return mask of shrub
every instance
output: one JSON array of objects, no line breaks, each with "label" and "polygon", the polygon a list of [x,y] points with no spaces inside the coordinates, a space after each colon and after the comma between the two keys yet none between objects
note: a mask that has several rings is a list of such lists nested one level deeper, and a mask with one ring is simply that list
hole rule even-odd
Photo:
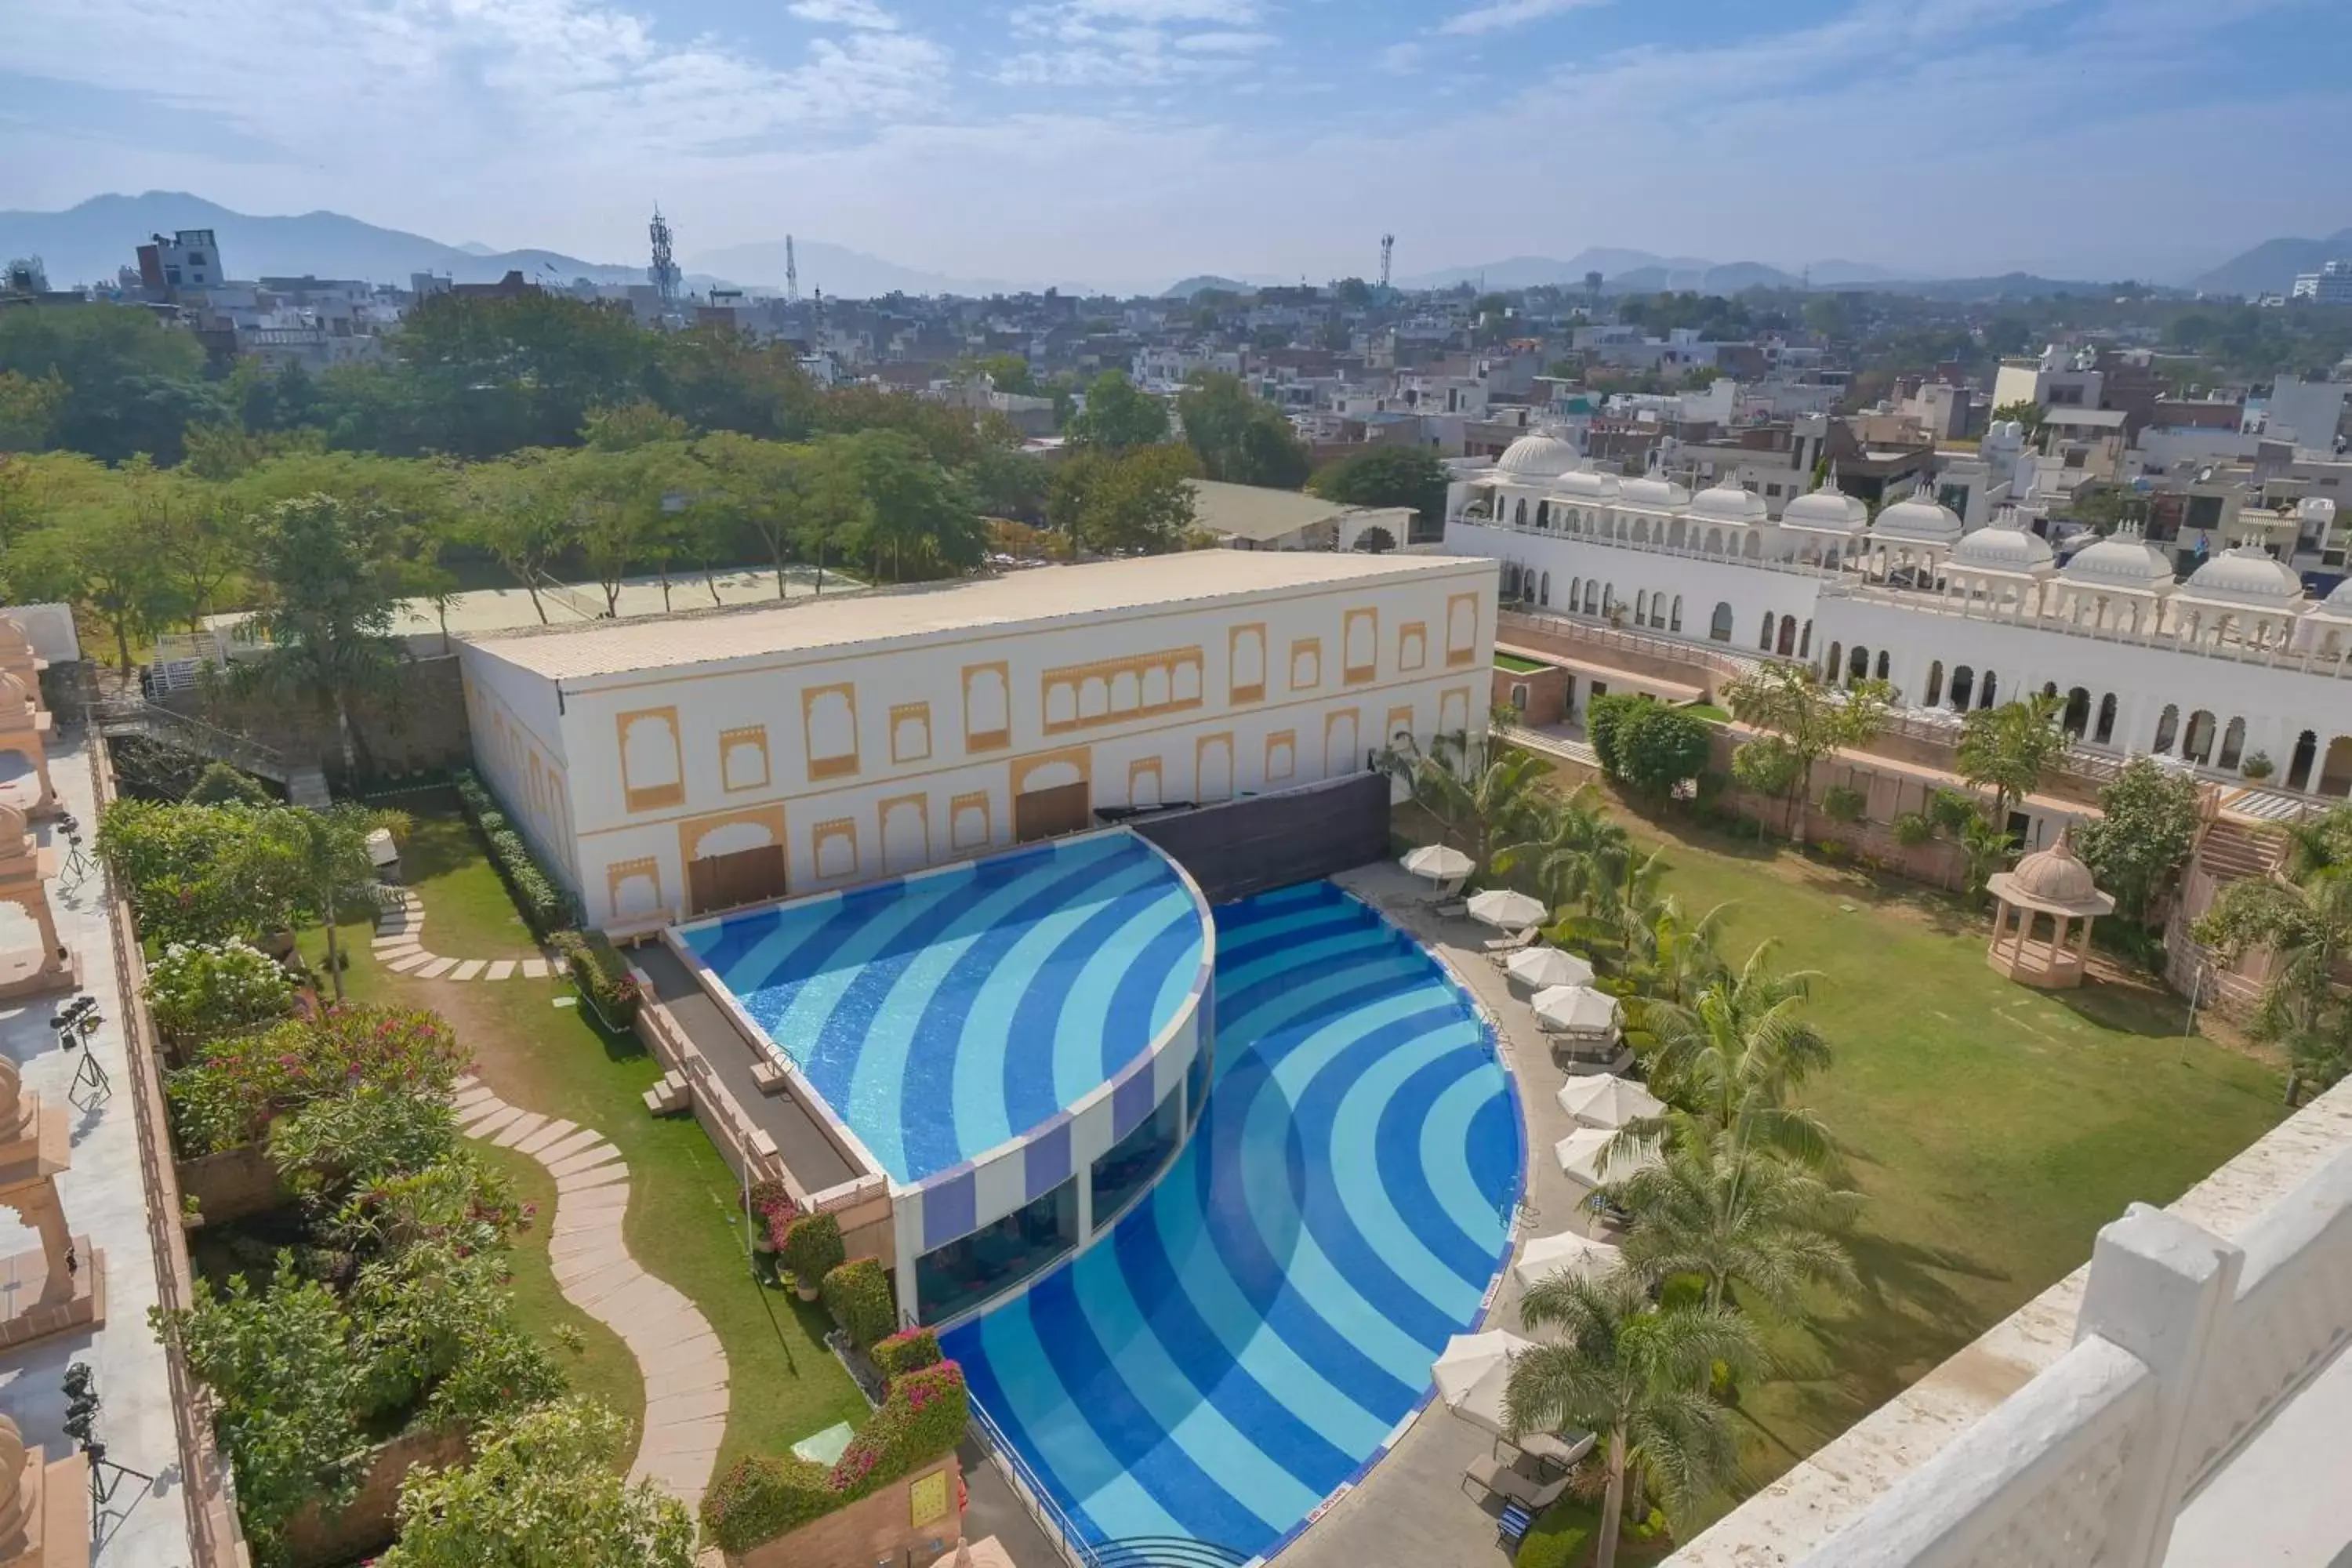
[{"label": "shrub", "polygon": [[572,980],[611,1026],[625,1028],[633,1023],[641,999],[638,983],[619,952],[601,931],[561,931],[551,938],[551,944],[563,960]]},{"label": "shrub", "polygon": [[758,1456],[740,1461],[709,1489],[702,1503],[702,1522],[708,1538],[727,1552],[740,1554],[863,1497],[953,1449],[961,1438],[970,1415],[968,1389],[959,1364],[942,1362],[902,1374],[831,1470],[795,1457]]},{"label": "shrub", "polygon": [[1590,700],[1586,708],[1586,727],[1588,737],[1605,773],[1613,777],[1620,776],[1621,763],[1617,747],[1618,733],[1629,712],[1650,700],[1633,694],[1612,693]]},{"label": "shrub", "polygon": [[98,852],[130,899],[142,935],[161,942],[213,942],[235,935],[259,935],[287,926],[299,889],[289,875],[280,836],[273,829],[278,812],[244,805],[187,805],[121,799],[110,804],[101,817],[96,842]]},{"label": "shrub", "polygon": [[781,1252],[788,1229],[800,1212],[782,1182],[764,1180],[752,1184],[747,1195],[747,1210],[761,1222],[763,1240],[768,1250]]},{"label": "shrub", "polygon": [[260,1135],[273,1116],[326,1097],[342,1095],[362,1085],[445,1100],[469,1060],[445,1020],[424,1010],[345,1005],[328,1009],[317,1017],[289,1020],[269,1029],[216,1039],[204,1047],[194,1064],[168,1075],[164,1091],[184,1154],[215,1152]]},{"label": "shrub", "polygon": [[816,1285],[842,1264],[846,1255],[836,1217],[829,1214],[814,1214],[800,1217],[790,1224],[778,1248],[780,1267],[787,1270],[803,1288]]},{"label": "shrub", "polygon": [[2266,780],[2274,771],[2274,763],[2265,752],[2257,751],[2245,758],[2242,765],[2243,776],[2257,783]]},{"label": "shrub", "polygon": [[156,1026],[167,1040],[183,1048],[282,1018],[293,1009],[296,989],[282,969],[265,953],[238,939],[213,943],[173,943],[150,969],[144,990]]},{"label": "shrub", "polygon": [[1933,840],[1937,831],[1936,823],[1924,814],[1919,812],[1906,812],[1894,818],[1890,827],[1897,842],[1906,847],[1916,847]]},{"label": "shrub", "polygon": [[492,860],[532,933],[543,941],[571,925],[570,901],[557,883],[539,866],[527,843],[477,775],[468,771],[458,773],[456,785],[463,809],[483,838]]},{"label": "shrub", "polygon": [[[826,1309],[860,1350],[866,1350],[892,1332],[896,1321],[896,1309],[882,1266],[873,1258],[861,1258],[837,1266],[823,1276],[822,1293]],[[806,1278],[794,1269],[796,1279]]]},{"label": "shrub", "polygon": [[1862,822],[1867,805],[1867,797],[1864,791],[1848,785],[1832,785],[1824,792],[1822,801],[1822,812],[1833,821],[1848,824]]},{"label": "shrub", "polygon": [[894,1383],[901,1376],[938,1364],[942,1359],[936,1331],[929,1327],[918,1327],[889,1335],[877,1342],[870,1349],[871,1358],[885,1378]]},{"label": "shrub", "polygon": [[215,760],[206,765],[185,797],[185,804],[199,805],[240,805],[267,807],[278,804],[277,799],[262,782],[226,763]]},{"label": "shrub", "polygon": [[1515,1559],[1517,1568],[1582,1568],[1598,1530],[1595,1506],[1591,1502],[1572,1496],[1560,1500],[1538,1519],[1523,1538]]},{"label": "shrub", "polygon": [[1660,798],[1705,771],[1710,756],[1709,726],[1696,716],[1643,698],[1623,710],[1616,722],[1612,743],[1617,763],[1612,772],[1640,793]]}]

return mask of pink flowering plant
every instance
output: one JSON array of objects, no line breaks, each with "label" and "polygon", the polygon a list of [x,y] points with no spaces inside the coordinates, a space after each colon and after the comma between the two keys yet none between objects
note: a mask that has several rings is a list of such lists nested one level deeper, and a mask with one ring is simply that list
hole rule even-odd
[{"label": "pink flowering plant", "polygon": [[165,1092],[184,1154],[211,1153],[260,1137],[274,1117],[327,1097],[349,1096],[362,1086],[446,1101],[469,1060],[446,1021],[426,1010],[355,1005],[327,1006],[313,1017],[291,1019],[267,1030],[215,1039],[203,1047],[193,1064],[169,1075]]}]

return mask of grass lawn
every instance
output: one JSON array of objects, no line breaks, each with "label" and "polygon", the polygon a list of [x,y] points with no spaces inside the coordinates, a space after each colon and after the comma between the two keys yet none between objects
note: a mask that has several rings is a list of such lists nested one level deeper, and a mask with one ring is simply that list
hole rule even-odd
[{"label": "grass lawn", "polygon": [[1731,715],[1727,710],[1717,705],[1700,701],[1693,701],[1681,705],[1681,710],[1706,721],[1719,724],[1728,724],[1731,721]]},{"label": "grass lawn", "polygon": [[1665,849],[1665,888],[1693,915],[1728,900],[1725,951],[1738,960],[1768,937],[1779,940],[1781,966],[1819,971],[1811,1014],[1836,1050],[1834,1065],[1803,1090],[1839,1142],[1850,1179],[1871,1201],[1853,1246],[1864,1286],[1853,1302],[1827,1307],[1811,1329],[1774,1334],[1787,1373],[1743,1401],[1745,1480],[1751,1489],[1780,1473],[2087,1259],[2095,1231],[2134,1201],[2168,1203],[2284,1119],[2282,1070],[2225,1044],[2184,1034],[2185,1003],[2152,984],[2093,982],[2080,992],[2042,994],[2004,981],[1985,964],[1986,919],[1941,893],[1820,864],[1779,849],[1617,810],[1639,840]]},{"label": "grass lawn", "polygon": [[[755,1282],[744,1257],[738,1181],[692,1117],[654,1119],[639,1099],[661,1072],[634,1037],[608,1037],[580,1007],[553,1005],[575,994],[563,981],[423,981],[389,973],[368,956],[364,923],[341,930],[353,952],[346,984],[353,999],[430,1007],[447,1017],[475,1058],[477,1073],[492,1090],[512,1104],[599,1129],[616,1146],[630,1168],[631,1195],[625,1229],[629,1249],[645,1268],[690,1297],[721,1339],[730,1362],[730,1414],[720,1468],[754,1452],[775,1453],[836,1421],[863,1419],[865,1402],[821,1339],[829,1323],[821,1306],[800,1304],[788,1289]],[[457,863],[425,887],[427,943],[438,947],[444,927],[434,886],[484,881],[504,900],[503,889],[476,851],[471,868]],[[541,1292],[529,1273],[542,1257],[518,1259],[518,1292],[550,1331],[561,1321],[589,1322],[552,1292],[550,1275]],[[583,1388],[604,1373],[593,1338],[577,1374]],[[457,847],[476,843],[462,833],[442,840]],[[551,1181],[541,1201],[541,1215],[551,1215]],[[534,1230],[522,1240],[543,1248],[545,1235]],[[642,1411],[642,1389],[627,1408]]]},{"label": "grass lawn", "polygon": [[1539,672],[1552,667],[1540,662],[1505,653],[1496,653],[1494,657],[1495,667],[1512,673],[1524,674]]},{"label": "grass lawn", "polygon": [[425,900],[427,917],[421,939],[428,952],[465,959],[526,958],[539,950],[466,820],[458,813],[454,790],[437,788],[381,796],[368,804],[403,809],[415,817],[415,826],[402,852],[404,880]]}]

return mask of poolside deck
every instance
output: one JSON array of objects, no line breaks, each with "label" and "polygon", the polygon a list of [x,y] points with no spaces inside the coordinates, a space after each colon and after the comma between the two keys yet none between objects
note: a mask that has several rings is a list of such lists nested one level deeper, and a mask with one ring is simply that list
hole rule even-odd
[{"label": "poolside deck", "polygon": [[763,1094],[752,1079],[755,1050],[666,942],[651,942],[631,949],[630,957],[653,984],[655,995],[702,1055],[749,1120],[773,1140],[782,1162],[807,1192],[821,1193],[860,1175],[796,1098]]}]

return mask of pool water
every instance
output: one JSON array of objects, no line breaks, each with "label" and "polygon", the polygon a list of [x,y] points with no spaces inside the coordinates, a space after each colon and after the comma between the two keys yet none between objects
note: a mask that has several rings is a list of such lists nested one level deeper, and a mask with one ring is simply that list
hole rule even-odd
[{"label": "pool water", "polygon": [[915,1184],[1037,1127],[1115,1077],[1178,1016],[1202,968],[1202,924],[1192,890],[1168,859],[1131,833],[1108,833],[1058,842],[834,896],[770,907],[688,928],[680,935],[898,1183]]},{"label": "pool water", "polygon": [[1521,1133],[1507,1079],[1469,1000],[1421,947],[1328,884],[1317,882],[1217,909],[1215,1084],[1192,1144],[1110,1237],[1034,1285],[1023,1298],[945,1336],[981,1404],[1079,1531],[1096,1542],[1147,1536],[1193,1538],[1255,1557],[1279,1546],[1333,1490],[1358,1475],[1428,1393],[1436,1354],[1480,1317],[1484,1294],[1507,1254],[1507,1216],[1520,1189]]}]

